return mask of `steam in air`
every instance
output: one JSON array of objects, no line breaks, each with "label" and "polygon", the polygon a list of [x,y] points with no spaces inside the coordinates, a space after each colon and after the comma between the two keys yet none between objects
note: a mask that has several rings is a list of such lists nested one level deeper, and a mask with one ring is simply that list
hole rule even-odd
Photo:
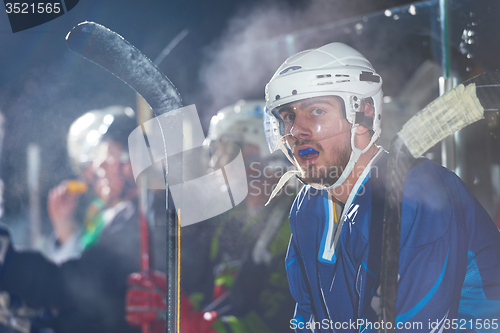
[{"label": "steam in air", "polygon": [[[356,5],[359,1],[351,1],[348,6],[339,1],[315,1],[305,8],[293,7],[285,3],[279,2],[266,2],[250,8],[244,8],[234,17],[230,19],[226,30],[219,39],[210,46],[206,51],[205,61],[200,72],[200,78],[204,92],[209,102],[205,110],[205,114],[212,115],[219,109],[240,99],[259,98],[264,99],[264,87],[280,64],[289,56],[301,50],[317,47],[330,42],[341,41],[338,36],[356,32],[356,21],[352,21],[348,18],[357,10]],[[369,11],[370,7],[363,10]]]}]

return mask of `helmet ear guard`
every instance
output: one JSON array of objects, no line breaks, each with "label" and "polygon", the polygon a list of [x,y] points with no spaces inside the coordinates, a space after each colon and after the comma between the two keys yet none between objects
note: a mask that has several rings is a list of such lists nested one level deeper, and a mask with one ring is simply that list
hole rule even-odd
[{"label": "helmet ear guard", "polygon": [[369,97],[361,100],[360,105],[359,111],[355,113],[355,124],[363,126],[371,130],[373,128],[375,112],[375,108],[372,97]]}]

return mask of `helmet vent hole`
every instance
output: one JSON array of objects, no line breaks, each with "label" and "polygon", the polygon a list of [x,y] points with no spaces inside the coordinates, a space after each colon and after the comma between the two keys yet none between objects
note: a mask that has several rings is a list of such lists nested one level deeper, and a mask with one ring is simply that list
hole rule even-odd
[{"label": "helmet vent hole", "polygon": [[325,74],[321,75],[317,75],[317,78],[330,78],[331,76],[331,74]]},{"label": "helmet vent hole", "polygon": [[349,77],[349,75],[343,74],[336,74],[335,77]]},{"label": "helmet vent hole", "polygon": [[297,90],[293,90],[292,93],[292,95],[296,95],[297,94]]},{"label": "helmet vent hole", "polygon": [[325,85],[329,85],[334,83],[332,81],[328,81],[326,82],[321,82],[317,84],[318,86]]},{"label": "helmet vent hole", "polygon": [[350,80],[337,80],[339,81],[335,81],[338,83],[350,82]]},{"label": "helmet vent hole", "polygon": [[276,95],[275,100],[279,100],[280,99],[280,95]]}]

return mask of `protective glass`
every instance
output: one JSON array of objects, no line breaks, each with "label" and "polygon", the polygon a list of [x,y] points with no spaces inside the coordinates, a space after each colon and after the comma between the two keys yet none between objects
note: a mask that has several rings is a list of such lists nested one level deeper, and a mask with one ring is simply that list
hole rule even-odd
[{"label": "protective glass", "polygon": [[289,141],[298,139],[310,141],[320,141],[350,131],[351,127],[349,123],[345,118],[344,103],[340,97],[335,96],[334,98],[328,98],[320,97],[312,98],[302,101],[287,104],[272,110],[271,115],[267,114],[264,121],[266,136],[271,152],[273,152]]}]

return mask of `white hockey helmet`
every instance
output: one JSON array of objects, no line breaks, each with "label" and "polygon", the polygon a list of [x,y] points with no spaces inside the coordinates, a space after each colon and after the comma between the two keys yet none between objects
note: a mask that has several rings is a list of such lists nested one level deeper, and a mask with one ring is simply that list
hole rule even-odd
[{"label": "white hockey helmet", "polygon": [[263,119],[265,104],[265,100],[240,100],[234,104],[225,107],[219,111],[212,118],[210,122],[206,143],[211,144],[219,140],[235,143],[251,143],[259,148],[261,158],[265,158],[270,155],[263,126]]},{"label": "white hockey helmet", "polygon": [[[290,134],[285,132],[285,127],[282,120],[277,111],[282,106],[312,97],[329,96],[335,97],[339,102],[343,115],[351,125],[351,143],[352,151],[350,159],[343,173],[336,183],[326,188],[334,188],[342,184],[351,171],[359,157],[363,153],[373,144],[380,135],[381,130],[380,125],[382,113],[382,78],[376,73],[371,64],[361,53],[342,43],[331,43],[319,48],[300,52],[288,58],[279,68],[266,86],[265,92],[266,100],[266,115],[265,124],[266,136],[271,152],[280,148],[295,165],[296,163],[287,146],[285,136]],[[354,132],[358,125],[363,125],[373,131],[372,138],[368,146],[362,150],[354,146]],[[321,133],[317,141],[333,136],[335,133]]]},{"label": "white hockey helmet", "polygon": [[82,175],[85,168],[97,157],[99,145],[105,139],[113,140],[122,143],[123,147],[122,158],[122,162],[128,161],[128,134],[136,127],[135,112],[129,107],[115,105],[101,109],[88,111],[73,122],[70,127],[67,138],[67,147],[70,160],[75,173]]}]

